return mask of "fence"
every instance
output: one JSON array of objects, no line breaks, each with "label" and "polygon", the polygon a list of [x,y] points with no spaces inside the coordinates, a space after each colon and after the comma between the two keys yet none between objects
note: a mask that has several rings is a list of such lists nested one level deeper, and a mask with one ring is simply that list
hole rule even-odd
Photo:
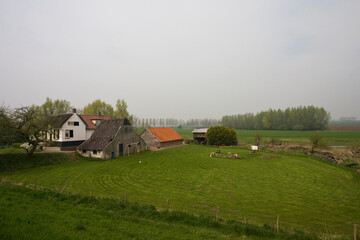
[{"label": "fence", "polygon": [[[281,219],[279,215],[276,215],[272,218],[263,219],[265,218],[253,215],[250,217],[247,216],[239,216],[240,222],[246,225],[263,226],[267,225],[267,226],[272,228],[276,232],[278,233],[283,231],[293,233],[297,232],[299,230],[305,233],[312,233],[316,234],[316,231],[309,231],[305,229],[300,225],[285,219]],[[48,190],[57,192],[62,193],[66,193],[77,194],[75,193],[66,191],[68,184],[66,184],[62,187],[48,188],[37,185],[37,179],[35,178],[32,184],[21,183],[9,181],[5,178],[1,178],[0,184],[9,183],[14,185],[23,186],[37,190]],[[218,205],[212,209],[214,212],[213,219],[216,221],[227,221],[220,218],[221,211],[220,212],[221,207]],[[165,199],[164,203],[163,208],[157,208],[158,211],[170,211],[170,203],[169,199]],[[358,232],[358,227],[360,230],[360,224],[354,224],[353,227],[354,228],[353,232],[354,240],[360,240]],[[95,197],[93,193],[93,189],[91,186],[88,193],[90,198],[100,199],[100,197]],[[128,193],[125,191],[123,203],[126,204],[128,201]],[[317,234],[325,234],[332,235],[329,233],[322,233],[320,230]],[[345,236],[350,236],[350,234],[341,234]],[[298,225],[295,231],[294,226]],[[261,219],[260,221],[257,219]]]}]

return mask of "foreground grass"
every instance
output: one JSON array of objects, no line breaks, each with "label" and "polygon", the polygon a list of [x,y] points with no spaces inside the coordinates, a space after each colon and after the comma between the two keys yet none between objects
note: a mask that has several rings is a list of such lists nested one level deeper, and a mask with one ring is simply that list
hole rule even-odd
[{"label": "foreground grass", "polygon": [[79,195],[73,195],[61,194],[45,190],[38,191],[8,184],[1,184],[0,189],[0,239],[7,239],[251,239],[317,239],[317,237],[299,232],[289,233],[282,231],[276,234],[274,229],[268,226],[259,227],[234,221],[217,221],[207,216],[197,216],[181,212],[159,211],[153,206],[128,202],[126,203],[111,199],[96,199]]},{"label": "foreground grass", "polygon": [[[286,143],[306,145],[310,144],[309,137],[315,133],[320,133],[329,146],[360,146],[360,131],[286,131],[264,130],[236,130],[237,135],[239,144],[254,144],[254,138],[256,134],[261,134],[262,138],[261,144],[266,144],[270,142],[272,138],[278,138],[281,142]],[[185,139],[192,139],[192,129],[182,129],[176,128],[175,130]]]},{"label": "foreground grass", "polygon": [[[138,202],[142,204],[150,204],[160,209],[165,207],[168,198],[171,211],[172,210],[215,216],[217,207],[220,206],[220,217],[224,219],[233,219],[259,225],[266,224],[274,226],[277,214],[280,216],[281,226],[289,231],[292,227],[318,233],[323,232],[351,235],[353,230],[353,224],[359,222],[360,190],[360,180],[353,169],[344,168],[326,163],[307,156],[300,156],[262,152],[252,155],[249,150],[240,148],[220,148],[205,146],[189,145],[157,152],[144,152],[127,157],[104,161],[87,159],[79,157],[73,162],[65,161],[58,164],[49,165],[36,168],[27,168],[14,172],[4,169],[0,173],[0,177],[13,181],[32,184],[36,181],[38,185],[60,189],[66,186],[66,191],[90,196],[90,190],[93,196],[123,199],[126,191],[128,200]],[[243,159],[208,158],[208,154],[218,149],[225,153],[230,152],[239,154]]]}]

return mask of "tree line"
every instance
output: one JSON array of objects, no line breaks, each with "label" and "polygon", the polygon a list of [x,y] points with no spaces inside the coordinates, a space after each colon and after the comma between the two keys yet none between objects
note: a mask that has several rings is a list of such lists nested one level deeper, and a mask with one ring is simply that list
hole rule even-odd
[{"label": "tree line", "polygon": [[220,124],[220,120],[216,119],[210,119],[206,118],[202,119],[193,119],[185,120],[173,118],[135,118],[132,124],[136,127],[186,127],[184,128],[191,127],[197,128],[202,127],[208,127]]},{"label": "tree line", "polygon": [[307,106],[299,106],[301,107],[287,108],[285,110],[277,109],[279,110],[270,109],[266,111],[262,111],[256,114],[251,113],[232,115],[226,115],[222,117],[221,123],[225,126],[236,129],[255,130],[323,130],[327,128],[330,118],[330,113],[326,111],[323,107]]}]

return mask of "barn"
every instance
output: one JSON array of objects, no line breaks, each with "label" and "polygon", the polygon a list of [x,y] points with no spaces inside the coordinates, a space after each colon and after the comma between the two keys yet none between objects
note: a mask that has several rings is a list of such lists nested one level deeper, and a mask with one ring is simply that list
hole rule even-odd
[{"label": "barn", "polygon": [[176,146],[182,145],[183,143],[183,139],[174,129],[170,128],[147,128],[141,133],[140,137],[145,141],[147,149],[158,149]]},{"label": "barn", "polygon": [[208,128],[203,128],[199,129],[194,129],[192,133],[193,133],[193,139],[194,143],[201,144],[206,144],[206,135]]},{"label": "barn", "polygon": [[122,118],[120,119],[108,120],[104,120],[99,124],[90,138],[78,146],[77,151],[83,156],[95,158],[108,159],[131,154],[146,150],[145,143],[136,132],[127,118]]}]

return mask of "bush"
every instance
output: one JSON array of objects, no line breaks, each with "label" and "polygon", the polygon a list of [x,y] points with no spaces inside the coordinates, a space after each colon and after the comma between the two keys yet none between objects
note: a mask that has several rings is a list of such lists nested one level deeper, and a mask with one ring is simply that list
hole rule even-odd
[{"label": "bush", "polygon": [[12,147],[16,148],[20,148],[20,146],[24,143],[14,143],[13,142]]},{"label": "bush", "polygon": [[323,139],[322,135],[321,135],[317,133],[314,134],[310,136],[310,141],[312,146],[311,147],[311,152],[314,152],[316,148],[321,147],[321,148],[325,148],[327,144]]},{"label": "bush", "polygon": [[210,145],[224,145],[228,146],[233,145],[237,145],[237,138],[236,133],[234,129],[230,129],[226,127],[222,126],[213,126],[208,129],[206,135],[207,143]]}]

